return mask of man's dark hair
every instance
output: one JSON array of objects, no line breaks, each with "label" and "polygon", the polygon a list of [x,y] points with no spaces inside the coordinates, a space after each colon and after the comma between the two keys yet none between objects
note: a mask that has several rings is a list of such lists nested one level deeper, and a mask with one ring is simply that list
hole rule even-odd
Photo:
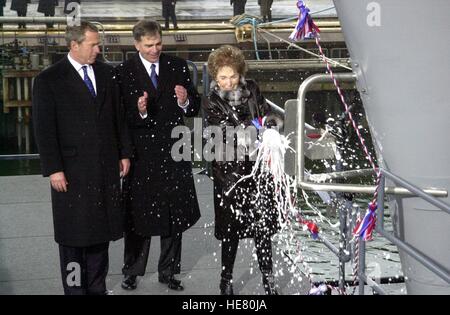
[{"label": "man's dark hair", "polygon": [[140,20],[133,28],[133,36],[136,41],[141,41],[142,37],[147,36],[155,37],[158,33],[162,38],[162,32],[160,24],[158,22],[151,20]]},{"label": "man's dark hair", "polygon": [[81,22],[79,26],[68,26],[66,29],[66,34],[65,36],[67,45],[70,49],[71,42],[74,41],[78,43],[78,44],[82,43],[85,39],[85,35],[86,31],[96,32],[98,33],[99,31],[97,27],[92,23],[90,22],[84,21],[82,22]]}]

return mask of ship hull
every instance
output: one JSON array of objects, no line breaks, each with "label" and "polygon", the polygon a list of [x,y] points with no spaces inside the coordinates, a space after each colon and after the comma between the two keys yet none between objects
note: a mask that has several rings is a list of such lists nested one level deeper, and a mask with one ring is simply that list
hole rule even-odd
[{"label": "ship hull", "polygon": [[[354,1],[344,0],[334,0],[338,15],[352,62],[352,67],[357,76],[357,86],[363,102],[380,166],[422,188],[437,188],[450,190],[450,105],[449,99],[450,79],[450,20],[448,16],[450,1],[444,0],[423,1],[419,0],[402,1],[384,0],[375,1],[363,0]],[[419,198],[409,198],[391,197],[390,202],[396,236],[418,249],[450,271],[450,216]],[[421,265],[413,258],[400,250],[400,256],[408,294],[450,294],[450,285]],[[450,204],[448,196],[443,201]]]}]

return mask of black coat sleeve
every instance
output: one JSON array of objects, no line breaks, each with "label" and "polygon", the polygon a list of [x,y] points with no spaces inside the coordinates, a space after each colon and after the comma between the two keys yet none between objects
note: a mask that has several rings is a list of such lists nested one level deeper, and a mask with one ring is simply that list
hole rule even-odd
[{"label": "black coat sleeve", "polygon": [[[196,87],[195,87],[191,78],[190,77],[189,71],[184,71],[182,72],[186,74],[183,77],[183,85],[186,89],[188,94],[189,104],[185,111],[185,116],[187,117],[191,117],[196,116],[200,108],[201,102],[201,98],[198,92]],[[189,69],[187,63],[183,59],[183,69]]]},{"label": "black coat sleeve", "polygon": [[283,123],[284,117],[277,113],[273,111],[271,107],[267,103],[265,98],[260,91],[259,86],[252,80],[248,80],[248,85],[250,90],[251,90],[255,97],[258,114],[261,117],[265,117],[265,121],[264,126],[270,128],[275,127],[282,131],[283,128]]},{"label": "black coat sleeve", "polygon": [[120,86],[119,86],[115,70],[111,70],[113,77],[113,85],[115,109],[114,113],[115,115],[115,122],[117,137],[119,144],[119,158],[122,159],[126,158],[130,158],[132,154],[131,138],[126,118],[124,105],[121,99]]},{"label": "black coat sleeve", "polygon": [[50,85],[49,79],[40,74],[34,79],[32,106],[35,137],[40,157],[43,176],[48,176],[57,172],[64,171],[57,131],[57,120],[56,103]]},{"label": "black coat sleeve", "polygon": [[147,128],[147,119],[143,119],[140,115],[137,106],[138,101],[139,97],[143,96],[143,92],[135,86],[135,82],[136,78],[133,78],[129,71],[130,70],[122,65],[118,65],[115,70],[115,80],[118,87],[119,97],[123,114],[127,127],[128,128]]}]

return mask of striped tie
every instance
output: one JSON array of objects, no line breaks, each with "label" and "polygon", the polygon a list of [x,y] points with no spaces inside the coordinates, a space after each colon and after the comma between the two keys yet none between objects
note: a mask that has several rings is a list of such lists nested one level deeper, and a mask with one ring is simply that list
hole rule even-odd
[{"label": "striped tie", "polygon": [[83,80],[86,85],[88,88],[93,97],[96,97],[96,94],[95,89],[91,80],[88,75],[87,70],[87,66],[82,66],[82,67],[84,74],[84,78]]},{"label": "striped tie", "polygon": [[155,87],[156,90],[158,86],[158,79],[155,68],[156,67],[155,64],[152,64],[151,67],[151,73],[150,77],[154,87]]}]

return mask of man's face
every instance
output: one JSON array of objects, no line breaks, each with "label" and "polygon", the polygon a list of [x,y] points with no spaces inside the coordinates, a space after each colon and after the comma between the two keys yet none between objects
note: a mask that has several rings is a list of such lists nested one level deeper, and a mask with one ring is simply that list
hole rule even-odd
[{"label": "man's face", "polygon": [[85,34],[85,39],[80,43],[73,41],[71,43],[71,55],[75,60],[81,64],[93,64],[95,61],[97,56],[100,52],[99,43],[100,45],[99,35],[98,33],[87,30]]},{"label": "man's face", "polygon": [[140,40],[135,42],[135,47],[140,53],[143,58],[152,63],[158,62],[162,49],[162,43],[161,36],[158,34],[154,36],[142,36]]}]

